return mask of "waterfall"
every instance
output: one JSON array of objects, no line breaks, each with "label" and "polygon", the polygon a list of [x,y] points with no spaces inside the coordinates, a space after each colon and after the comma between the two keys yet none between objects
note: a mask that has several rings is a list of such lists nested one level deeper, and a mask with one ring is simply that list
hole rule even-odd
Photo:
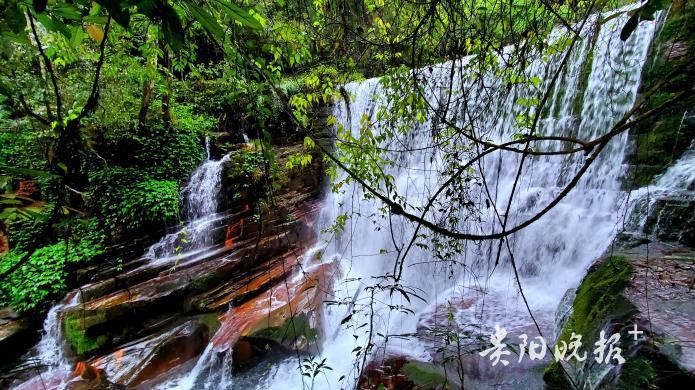
[{"label": "waterfall", "polygon": [[35,348],[36,352],[33,357],[29,357],[27,361],[34,362],[38,365],[43,373],[38,377],[21,384],[16,389],[25,389],[42,388],[46,386],[43,378],[50,383],[49,388],[60,389],[67,388],[70,378],[70,373],[72,370],[72,366],[67,358],[62,340],[62,332],[61,327],[60,312],[78,303],[79,298],[79,294],[74,292],[67,295],[63,301],[55,305],[49,310],[43,324],[43,335]]},{"label": "waterfall", "polygon": [[[519,333],[534,333],[535,329],[519,293],[510,264],[511,255],[504,244],[498,266],[495,262],[499,241],[467,242],[453,263],[435,264],[431,251],[414,246],[406,260],[402,282],[428,302],[387,292],[375,292],[376,304],[369,308],[369,287],[378,282],[375,278],[392,272],[396,248],[408,243],[416,227],[399,217],[374,222],[384,205],[375,200],[364,200],[362,187],[353,183],[327,195],[319,223],[319,232],[332,225],[339,215],[351,215],[343,231],[333,236],[324,235],[323,261],[338,261],[342,274],[334,285],[334,300],[351,304],[324,307],[322,357],[331,368],[316,378],[318,388],[353,388],[359,376],[360,354],[373,342],[370,360],[390,354],[403,355],[426,361],[432,360],[435,348],[427,338],[427,329],[453,321],[459,329],[487,339],[495,325],[505,326],[515,343]],[[552,339],[554,313],[566,291],[579,283],[587,268],[606,250],[623,224],[622,218],[628,197],[620,182],[627,172],[626,156],[630,148],[628,133],[613,138],[569,195],[545,216],[508,239],[529,305],[546,338]],[[655,22],[642,22],[626,43],[620,40],[620,32],[628,17],[624,14],[600,24],[597,14],[585,24],[553,91],[539,128],[542,134],[591,139],[606,133],[635,103],[642,68],[655,30]],[[433,66],[420,74],[426,81],[425,94],[429,103],[448,120],[459,124],[472,117],[486,130],[477,137],[500,143],[514,139],[516,117],[525,111],[518,99],[536,97],[546,88],[564,53],[535,59],[526,72],[542,81],[538,90],[530,86],[514,86],[510,91],[493,75],[484,76],[484,87],[467,77],[469,57]],[[382,167],[387,175],[393,175],[397,193],[407,199],[415,215],[447,177],[441,174],[446,162],[444,153],[433,153],[429,147],[438,122],[431,111],[427,120],[382,147],[409,151],[388,153],[386,158],[396,164]],[[527,158],[510,209],[508,227],[515,226],[537,213],[558,195],[587,159],[583,152],[569,156],[536,156]],[[344,86],[352,101],[337,103],[334,112],[338,124],[359,138],[363,122],[379,123],[379,110],[388,107],[383,79],[372,79]],[[497,152],[484,156],[471,175],[474,183],[485,179],[492,198],[501,209],[511,194],[521,156],[517,153]],[[258,388],[310,388],[311,380],[301,376],[296,358],[273,368]],[[502,230],[498,218],[490,208],[484,209],[475,221],[467,222],[462,210],[456,230],[483,234]],[[483,205],[487,196],[482,185],[474,185],[470,197]],[[441,210],[428,214],[429,220],[440,221],[448,205],[439,203]],[[435,237],[422,228],[421,244],[432,244]],[[545,150],[557,150],[557,143],[535,144]],[[362,323],[371,323],[373,336],[370,340]],[[415,313],[392,310],[402,304]],[[392,334],[387,343],[383,336]],[[363,310],[351,310],[362,305]]]},{"label": "waterfall", "polygon": [[[187,184],[182,190],[187,223],[180,230],[166,235],[150,247],[145,255],[152,263],[169,261],[175,259],[184,254],[204,253],[213,243],[209,233],[212,226],[225,217],[217,214],[217,197],[220,187],[222,169],[229,159],[231,154],[226,155],[217,161],[210,158],[210,141],[206,137],[206,157],[199,167],[193,172]],[[74,291],[66,296],[62,302],[53,306],[49,311],[43,325],[43,336],[35,348],[36,352],[34,359],[44,367],[49,369],[42,374],[47,377],[60,382],[55,388],[61,388],[63,381],[69,379],[72,366],[64,352],[64,344],[62,339],[61,320],[60,313],[69,307],[78,303],[79,295],[78,291]],[[36,384],[31,381],[20,386],[20,388],[31,388]]]},{"label": "waterfall", "polygon": [[203,251],[212,244],[209,232],[216,222],[225,217],[217,214],[217,197],[220,187],[222,169],[230,157],[230,153],[217,160],[210,159],[210,140],[206,136],[206,158],[202,163],[192,174],[187,184],[183,189],[181,194],[184,198],[184,207],[187,223],[180,230],[167,234],[149,248],[145,256],[152,261],[167,261],[177,258],[184,253],[190,254]]}]

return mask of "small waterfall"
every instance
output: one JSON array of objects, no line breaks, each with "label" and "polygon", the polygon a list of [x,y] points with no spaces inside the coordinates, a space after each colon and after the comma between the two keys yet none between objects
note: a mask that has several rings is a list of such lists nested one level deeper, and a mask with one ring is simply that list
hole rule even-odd
[{"label": "small waterfall", "polygon": [[172,378],[154,388],[157,390],[167,390],[174,389],[178,390],[201,389],[208,390],[227,389],[231,389],[234,383],[232,372],[232,349],[230,348],[223,352],[218,351],[213,343],[209,343],[190,371],[179,377]]},{"label": "small waterfall", "polygon": [[[35,354],[30,360],[35,362],[41,366],[42,376],[49,379],[52,383],[53,388],[59,389],[66,388],[72,369],[72,365],[66,357],[64,344],[62,341],[62,334],[60,313],[71,306],[77,304],[79,300],[79,294],[74,292],[67,295],[63,301],[55,305],[49,310],[43,324],[43,334],[39,342],[35,347]],[[19,385],[16,389],[31,389],[44,384],[42,379],[39,384],[31,381]]]},{"label": "small waterfall", "polygon": [[680,200],[692,199],[695,195],[695,145],[691,144],[688,150],[662,174],[654,179],[653,183],[648,186],[638,189],[630,194],[631,199],[627,209],[629,213],[630,217],[626,224],[625,230],[629,233],[639,235],[643,234],[648,217],[654,210],[659,199],[668,198]]},{"label": "small waterfall", "polygon": [[178,231],[167,234],[158,242],[150,247],[145,256],[152,261],[166,261],[176,258],[184,253],[192,253],[201,252],[212,244],[209,232],[216,222],[225,217],[217,214],[217,198],[220,187],[222,169],[230,157],[229,153],[217,161],[210,158],[210,140],[206,137],[206,157],[202,164],[193,172],[187,184],[182,191],[187,223]]},{"label": "small waterfall", "polygon": [[[568,196],[543,218],[507,239],[512,253],[503,245],[499,265],[495,263],[499,241],[466,244],[448,265],[437,265],[430,250],[413,247],[405,263],[402,284],[427,299],[427,303],[386,292],[374,292],[375,305],[371,306],[369,292],[380,276],[392,273],[396,249],[408,244],[416,227],[398,217],[381,219],[383,229],[376,229],[374,219],[383,214],[381,202],[363,199],[360,185],[343,186],[340,192],[328,194],[319,223],[321,230],[330,227],[340,215],[352,215],[342,232],[325,237],[324,262],[337,258],[343,275],[334,284],[335,301],[352,303],[324,308],[322,357],[331,368],[316,379],[318,388],[353,388],[360,373],[359,362],[370,343],[374,345],[369,359],[393,353],[431,361],[435,347],[425,339],[427,329],[451,320],[470,334],[487,338],[495,324],[506,327],[515,342],[518,334],[535,332],[511,271],[510,258],[514,254],[528,302],[546,337],[551,338],[555,310],[566,291],[579,283],[589,265],[609,246],[622,224],[620,211],[628,198],[620,183],[628,168],[625,159],[630,146],[627,133],[612,139],[592,166]],[[548,113],[544,115],[540,126],[542,134],[592,139],[607,132],[634,104],[643,66],[655,29],[655,22],[642,23],[625,43],[619,37],[628,16],[622,15],[601,24],[595,14],[585,26],[550,96]],[[517,85],[510,90],[492,74],[484,76],[484,87],[467,77],[467,58],[436,65],[423,72],[426,99],[447,120],[461,124],[473,118],[483,131],[477,137],[499,143],[515,139],[517,116],[525,111],[518,99],[536,98],[546,88],[564,53],[534,60],[526,72],[541,79],[540,89]],[[431,152],[432,134],[436,134],[438,121],[430,110],[429,118],[382,147],[408,151],[388,153],[385,157],[396,164],[382,167],[387,175],[393,175],[397,193],[408,200],[411,212],[418,213],[447,176],[441,174],[447,162],[445,153]],[[522,223],[552,201],[587,160],[583,152],[568,157],[536,156],[527,160],[510,209],[508,227]],[[333,111],[338,123],[359,139],[364,122],[379,124],[379,111],[389,106],[385,98],[388,92],[380,78],[345,85],[352,102],[339,102]],[[512,190],[520,160],[519,153],[494,152],[482,159],[468,179],[476,183],[486,182],[493,201],[503,208]],[[296,358],[274,368],[257,388],[308,388],[312,385],[299,372]],[[472,220],[462,208],[456,230],[483,234],[501,230],[499,218],[490,207]],[[432,221],[444,221],[449,204],[435,204],[438,210],[427,215]],[[470,198],[482,205],[488,198],[482,184],[473,188]],[[423,228],[420,244],[432,245],[435,238]],[[550,142],[536,145],[543,150],[559,150]],[[362,323],[371,323],[373,337],[369,338]],[[407,306],[414,314],[392,309]],[[442,308],[455,307],[449,316]],[[406,335],[387,339],[383,335]]]},{"label": "small waterfall", "polygon": [[[194,254],[198,252],[204,252],[213,243],[209,233],[212,226],[225,217],[217,215],[217,197],[220,187],[222,169],[232,154],[227,154],[219,160],[213,160],[210,156],[210,141],[206,137],[206,158],[202,163],[192,174],[187,184],[182,191],[187,222],[185,226],[176,232],[165,235],[160,241],[150,247],[144,256],[154,262],[165,262],[177,258],[183,254]],[[60,303],[53,306],[49,311],[43,325],[43,336],[35,348],[36,352],[34,359],[40,364],[47,369],[42,375],[62,382],[70,377],[72,366],[68,358],[65,354],[62,334],[60,313],[69,307],[78,303],[80,293],[76,291],[71,293]],[[19,386],[20,389],[32,388],[35,384],[32,380]],[[59,383],[56,388],[61,388]]]}]

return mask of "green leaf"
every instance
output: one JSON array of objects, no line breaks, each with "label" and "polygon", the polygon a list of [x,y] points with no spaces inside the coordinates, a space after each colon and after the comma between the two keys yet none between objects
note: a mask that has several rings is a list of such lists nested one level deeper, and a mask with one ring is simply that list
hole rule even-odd
[{"label": "green leaf", "polygon": [[216,38],[223,39],[224,35],[224,31],[215,18],[202,8],[190,0],[184,0],[190,14],[209,32]]},{"label": "green leaf", "polygon": [[82,16],[74,5],[66,3],[59,3],[51,8],[51,12],[55,15],[59,16],[65,19],[74,20],[81,20]]},{"label": "green leaf", "polygon": [[123,4],[124,2],[117,0],[96,0],[97,3],[104,7],[116,22],[123,27],[127,29],[129,25],[130,19],[130,12],[127,6]]},{"label": "green leaf", "polygon": [[535,87],[538,88],[542,82],[542,80],[541,78],[537,76],[532,76],[530,80],[531,84]]},{"label": "green leaf", "polygon": [[160,30],[165,41],[168,43],[172,50],[178,52],[183,48],[185,39],[182,25],[178,15],[172,6],[164,2],[158,9],[161,13],[160,15],[161,19],[161,26]]},{"label": "green leaf", "polygon": [[70,30],[66,24],[56,18],[50,17],[44,14],[40,14],[36,16],[36,17],[39,22],[49,31],[58,32],[65,36],[66,38],[70,39],[72,35]]},{"label": "green leaf", "polygon": [[24,31],[26,24],[26,19],[23,12],[16,3],[10,5],[9,9],[5,12],[7,12],[5,20],[7,24],[13,32],[18,34]]},{"label": "green leaf", "polygon": [[215,0],[222,8],[223,10],[235,20],[252,29],[261,30],[262,26],[258,20],[256,19],[246,11],[240,8],[234,4],[228,1],[222,0]]}]

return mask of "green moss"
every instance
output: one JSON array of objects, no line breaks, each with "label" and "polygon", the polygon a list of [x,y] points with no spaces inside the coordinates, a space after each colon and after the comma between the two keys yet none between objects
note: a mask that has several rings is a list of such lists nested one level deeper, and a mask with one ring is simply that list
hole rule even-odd
[{"label": "green moss", "polygon": [[447,384],[446,378],[433,366],[415,362],[411,362],[404,365],[401,372],[407,376],[415,385],[420,386],[426,389],[433,388]]},{"label": "green moss", "polygon": [[635,357],[627,360],[623,367],[617,387],[617,388],[622,390],[641,389],[645,389],[652,388],[657,378],[657,372],[650,361],[641,357]]},{"label": "green moss", "polygon": [[[651,90],[655,84],[668,77],[670,83],[652,95],[646,103],[644,112],[654,109],[695,83],[695,75],[691,72],[679,72],[673,76],[668,74],[695,53],[695,36],[691,33],[695,28],[695,3],[675,1],[667,20],[655,38],[652,51],[643,74],[641,93]],[[695,96],[690,95],[654,116],[640,122],[635,129],[637,152],[633,155],[632,160],[636,167],[632,180],[634,188],[647,185],[686,149],[695,134],[692,127],[681,126],[684,113],[695,106]],[[667,50],[675,43],[686,49],[687,53],[677,58],[668,59]]]},{"label": "green moss", "polygon": [[[628,318],[636,309],[622,294],[629,282],[633,270],[631,265],[624,256],[611,256],[598,264],[591,269],[578,288],[573,305],[573,311],[557,342],[564,341],[569,344],[571,333],[582,335],[582,344],[591,345],[597,340],[599,333],[607,323],[614,319]],[[543,377],[549,388],[558,390],[571,389],[572,385],[559,365],[554,361],[545,371]]]},{"label": "green moss", "polygon": [[546,388],[549,390],[572,390],[573,388],[570,382],[561,368],[558,362],[554,362],[549,365],[544,372],[543,377],[546,384]]},{"label": "green moss", "polygon": [[69,344],[76,355],[83,356],[88,353],[102,348],[108,341],[108,336],[104,335],[93,337],[88,336],[86,329],[82,326],[83,318],[75,317],[69,315],[65,319],[65,335],[67,343]]},{"label": "green moss", "polygon": [[636,310],[621,294],[629,282],[632,271],[632,267],[624,256],[612,256],[599,264],[589,272],[577,290],[576,297],[573,304],[573,312],[564,329],[560,339],[568,342],[572,332],[583,335],[584,339],[588,342],[595,339],[602,327],[601,325],[611,318],[618,318],[623,317]]},{"label": "green moss", "polygon": [[214,274],[210,274],[193,280],[189,288],[189,289],[193,291],[197,291],[204,290],[212,286],[217,280]]},{"label": "green moss", "polygon": [[302,336],[309,342],[314,342],[317,338],[317,331],[311,327],[306,314],[303,313],[286,320],[282,326],[265,328],[254,333],[252,337],[271,339],[280,343],[296,340]]},{"label": "green moss", "polygon": [[219,329],[220,325],[219,317],[218,317],[217,313],[207,313],[209,314],[204,314],[198,317],[198,323],[203,325],[207,327],[211,335],[215,333]]}]

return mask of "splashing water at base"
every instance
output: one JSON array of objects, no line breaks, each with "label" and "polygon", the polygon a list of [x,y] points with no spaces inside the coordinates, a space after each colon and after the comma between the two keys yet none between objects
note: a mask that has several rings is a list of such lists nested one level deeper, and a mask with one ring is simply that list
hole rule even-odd
[{"label": "splashing water at base", "polygon": [[[471,334],[487,337],[495,323],[511,331],[535,332],[509,264],[513,252],[528,302],[546,337],[551,338],[555,311],[566,291],[579,283],[589,265],[608,247],[622,224],[619,212],[627,197],[620,184],[628,168],[624,161],[629,148],[629,137],[624,133],[611,141],[570,194],[543,218],[509,238],[511,253],[503,246],[499,266],[494,265],[498,242],[468,243],[456,261],[466,267],[448,268],[433,264],[431,252],[414,247],[407,259],[401,283],[427,299],[427,303],[385,292],[373,294],[379,304],[354,313],[353,308],[368,301],[375,278],[393,271],[394,238],[402,247],[413,236],[414,226],[394,216],[391,228],[376,232],[371,219],[358,216],[380,215],[379,202],[358,200],[363,192],[359,185],[351,185],[339,194],[328,194],[318,229],[329,228],[340,214],[353,215],[342,232],[330,241],[323,259],[338,258],[343,277],[334,283],[335,300],[349,304],[324,307],[321,356],[331,368],[316,378],[319,388],[353,388],[357,383],[362,362],[390,355],[404,355],[418,360],[431,361],[436,346],[427,341],[427,331],[437,325],[454,323]],[[598,16],[593,16],[582,31],[583,38],[576,44],[549,100],[549,116],[542,120],[541,133],[592,139],[604,134],[631,108],[635,100],[641,74],[656,23],[641,23],[627,42],[620,41],[620,31],[628,17],[623,14],[597,27]],[[437,65],[423,77],[427,78],[426,97],[435,110],[447,100],[448,83],[453,73],[454,89],[467,89],[467,100],[445,109],[447,120],[461,124],[459,117],[472,109],[491,130],[479,136],[500,143],[514,138],[516,117],[521,111],[516,99],[535,96],[530,88],[516,87],[509,91],[490,75],[484,82],[494,90],[477,91],[474,83],[452,67],[465,68],[468,58]],[[434,132],[433,117],[390,145],[411,151],[388,156],[397,166],[384,167],[385,173],[394,176],[398,194],[416,206],[423,206],[446,177],[439,174],[444,166],[443,155],[425,151]],[[586,156],[579,154],[564,159],[552,156],[529,157],[515,194],[507,226],[517,226],[551,202],[585,162]],[[377,111],[385,105],[383,88],[378,78],[345,86],[349,95],[354,97],[349,106],[340,101],[333,110],[338,123],[358,138],[365,115],[378,124]],[[505,205],[513,186],[520,158],[518,154],[493,152],[478,166],[499,205]],[[296,389],[312,387],[311,381],[302,376],[296,357],[272,368],[257,388]],[[529,72],[543,79],[540,90],[544,90],[560,62],[562,53],[545,61],[538,59],[531,64]],[[457,230],[483,234],[502,229],[491,209],[477,226],[462,223]],[[588,66],[590,70],[585,87],[581,88],[582,69]],[[415,312],[407,314],[388,308],[403,305]],[[370,343],[375,347],[366,359],[363,352]],[[359,325],[370,323],[372,338]],[[470,198],[486,199],[482,190]],[[488,92],[500,99],[485,100]],[[551,149],[551,143],[540,144],[540,148]],[[574,105],[578,98],[583,102],[579,109]],[[430,220],[438,220],[436,213],[430,213]],[[377,335],[391,335],[387,342]]]},{"label": "splashing water at base", "polygon": [[149,248],[145,257],[155,262],[166,261],[177,258],[184,252],[191,254],[204,251],[212,242],[209,232],[214,225],[225,217],[217,214],[217,198],[220,188],[221,174],[225,163],[229,161],[231,154],[227,154],[219,160],[211,160],[210,155],[210,141],[206,137],[206,157],[202,164],[193,172],[187,184],[182,191],[186,213],[186,224],[182,229],[164,236],[160,241]]}]

